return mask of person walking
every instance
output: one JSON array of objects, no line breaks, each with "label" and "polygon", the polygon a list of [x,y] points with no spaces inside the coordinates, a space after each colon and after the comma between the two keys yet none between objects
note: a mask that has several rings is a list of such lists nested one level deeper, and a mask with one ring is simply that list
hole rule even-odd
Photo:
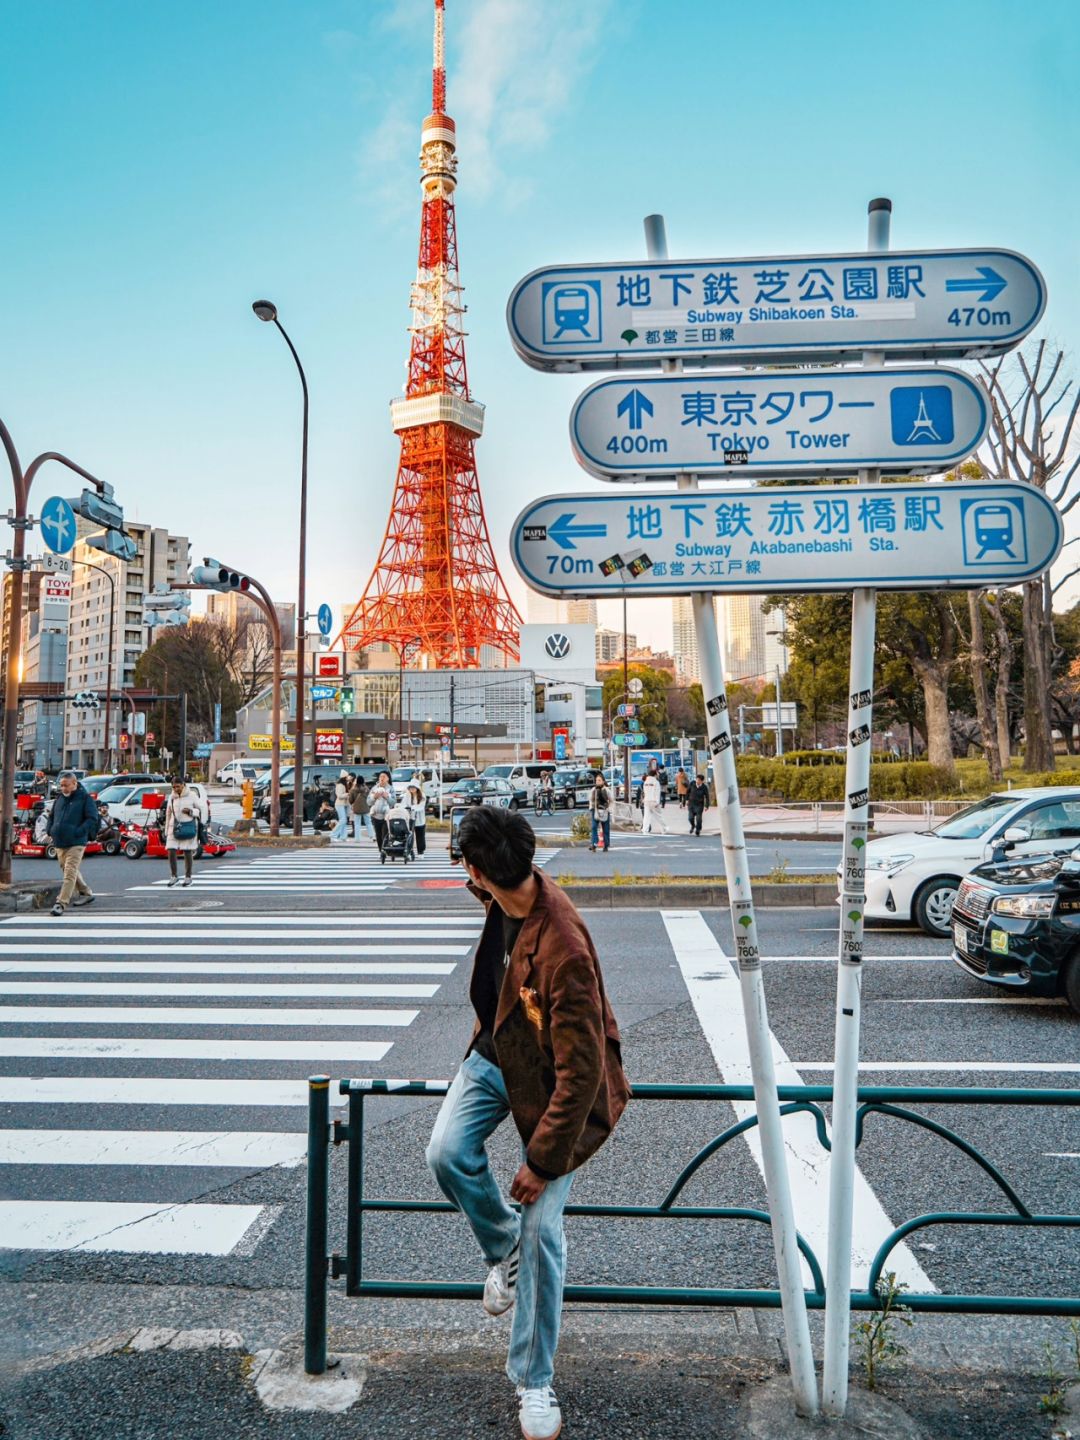
[{"label": "person walking", "polygon": [[665,835],[669,833],[662,811],[660,783],[655,769],[650,769],[644,777],[642,784],[642,834],[653,833],[658,823]]},{"label": "person walking", "polygon": [[[612,1134],[631,1094],[622,1066],[619,1030],[607,999],[596,950],[582,918],[556,883],[534,867],[535,833],[520,813],[489,806],[472,807],[460,822],[459,841],[470,890],[485,906],[486,920],[473,965],[469,996],[477,1016],[466,1056],[442,1103],[425,1156],[440,1188],[469,1222],[489,1270],[482,1300],[487,1314],[500,1315],[514,1307],[506,1370],[519,1398],[519,1420],[524,1440],[555,1440],[563,1422],[553,1384],[565,1275],[564,1209],[574,1174]],[[518,1214],[507,1203],[491,1171],[484,1142],[511,1114],[525,1151],[508,1193],[522,1207]]]},{"label": "person walking", "polygon": [[709,803],[708,787],[702,775],[698,774],[689,788],[687,803],[690,833],[700,836],[703,814]]},{"label": "person walking", "polygon": [[353,830],[354,838],[359,839],[362,831],[367,833],[369,828],[368,823],[368,800],[369,788],[361,773],[349,793],[349,801],[351,805],[353,817]]},{"label": "person walking", "polygon": [[684,768],[680,767],[677,772],[676,777],[676,792],[680,808],[685,808],[690,787],[690,781]]},{"label": "person walking", "polygon": [[89,903],[96,897],[81,875],[81,863],[87,843],[97,835],[100,823],[96,802],[79,782],[72,770],[62,770],[58,778],[58,793],[53,802],[49,816],[46,843],[54,846],[63,877],[61,888],[51,912],[53,916],[63,916],[69,903],[79,906]]},{"label": "person walking", "polygon": [[417,856],[424,855],[426,851],[426,802],[422,789],[419,784],[410,784],[408,790],[415,849]]},{"label": "person walking", "polygon": [[591,832],[590,850],[595,852],[599,836],[602,850],[610,852],[611,795],[602,772],[598,772],[595,778],[594,787],[589,797]]},{"label": "person walking", "polygon": [[390,772],[382,771],[378,776],[375,784],[369,789],[368,796],[369,812],[377,848],[381,851],[386,829],[386,818],[394,801]]},{"label": "person walking", "polygon": [[657,771],[657,778],[660,786],[661,804],[662,809],[666,806],[668,796],[669,782],[668,772],[665,767],[661,764]]},{"label": "person walking", "polygon": [[183,777],[177,775],[171,780],[172,788],[166,804],[163,829],[170,870],[169,889],[179,882],[177,856],[181,852],[184,857],[184,870],[183,887],[189,887],[192,881],[193,856],[200,846],[200,830],[205,821],[200,796],[188,787]]},{"label": "person walking", "polygon": [[342,770],[336,783],[334,795],[334,806],[338,818],[337,823],[330,837],[332,843],[348,840],[352,813],[349,800],[349,796],[353,778],[348,770]]}]

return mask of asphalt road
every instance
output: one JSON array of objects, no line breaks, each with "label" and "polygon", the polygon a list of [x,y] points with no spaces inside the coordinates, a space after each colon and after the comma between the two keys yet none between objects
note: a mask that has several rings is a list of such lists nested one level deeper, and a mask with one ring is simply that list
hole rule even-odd
[{"label": "asphalt road", "polygon": [[[73,1345],[138,1314],[138,1323],[230,1325],[242,1307],[244,1335],[262,1344],[299,1325],[302,1281],[306,1075],[449,1078],[470,1035],[469,956],[481,915],[437,845],[416,868],[382,867],[364,846],[203,863],[191,890],[164,889],[160,864],[99,861],[111,892],[60,919],[17,916],[0,923],[0,1235],[8,1301],[25,1307],[15,1342],[31,1352]],[[863,1083],[1077,1088],[1077,1021],[1060,1005],[999,1001],[953,966],[945,946],[904,927],[869,933],[864,986]],[[743,1083],[747,1074],[727,912],[587,912],[622,1033],[632,1081]],[[774,1273],[767,1230],[748,1222],[577,1221],[570,1223],[572,1281],[772,1286]],[[861,1269],[892,1225],[927,1211],[1008,1208],[985,1174],[942,1139],[893,1118],[871,1116],[861,1149],[856,1251]],[[830,1082],[836,936],[832,910],[764,910],[758,921],[781,1081]],[[938,1228],[916,1232],[894,1260],[914,1290],[1077,1294],[1080,1274],[1074,1231]],[[575,1182],[575,1200],[657,1202],[683,1165],[733,1117],[727,1104],[640,1102],[632,1105],[614,1137]],[[1036,1213],[1075,1211],[1080,1165],[1080,1118],[1075,1111],[945,1106],[932,1113],[986,1152]],[[462,1223],[439,1216],[371,1217],[365,1226],[365,1273],[410,1278],[481,1278],[482,1267]],[[436,1105],[390,1098],[369,1101],[365,1172],[374,1194],[437,1198],[422,1160]],[[766,1195],[751,1144],[739,1138],[706,1165],[684,1190],[685,1202],[762,1206]],[[825,1167],[808,1117],[786,1120],[799,1225],[824,1264]],[[332,1157],[331,1249],[344,1249],[344,1155]],[[516,1137],[506,1132],[492,1146],[499,1173],[508,1178],[518,1159]]]}]

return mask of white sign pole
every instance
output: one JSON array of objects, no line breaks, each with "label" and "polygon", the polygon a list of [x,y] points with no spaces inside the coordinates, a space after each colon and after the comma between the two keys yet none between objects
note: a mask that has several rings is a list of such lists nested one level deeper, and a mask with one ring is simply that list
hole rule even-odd
[{"label": "white sign pole", "polygon": [[[823,1408],[827,1416],[842,1417],[846,1411],[849,1369],[852,1220],[854,1181],[865,886],[865,848],[868,828],[876,590],[862,587],[853,591],[848,742],[847,746],[841,908],[835,1019],[835,1036],[823,1387]],[[869,203],[868,251],[881,253],[889,249],[891,202],[882,198]],[[882,368],[884,352],[866,351],[863,357],[864,368]],[[880,470],[860,470],[858,480],[861,485],[880,483]]]},{"label": "white sign pole", "polygon": [[[707,717],[707,725],[720,818],[723,848],[765,1178],[796,1411],[805,1417],[818,1414],[818,1393],[783,1135],[765,994],[758,947],[750,879],[713,594],[698,594],[691,599]],[[655,214],[644,220],[649,259],[667,259],[666,232],[663,217]],[[678,483],[681,490],[698,488],[694,475],[679,475]],[[665,361],[665,371],[681,371],[682,361]]]}]

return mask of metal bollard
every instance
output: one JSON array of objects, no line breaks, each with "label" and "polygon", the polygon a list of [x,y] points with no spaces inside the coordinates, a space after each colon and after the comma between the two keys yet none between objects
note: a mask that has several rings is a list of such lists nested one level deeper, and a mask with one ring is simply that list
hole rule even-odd
[{"label": "metal bollard", "polygon": [[321,1375],[327,1370],[328,1188],[329,1131],[329,1076],[309,1076],[305,1283],[304,1347],[304,1366],[306,1374]]}]

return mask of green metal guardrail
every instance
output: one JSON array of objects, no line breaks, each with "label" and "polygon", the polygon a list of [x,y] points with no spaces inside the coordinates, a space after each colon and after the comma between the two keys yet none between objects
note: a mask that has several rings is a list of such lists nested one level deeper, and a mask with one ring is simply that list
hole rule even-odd
[{"label": "green metal guardrail", "polygon": [[[316,1076],[309,1079],[309,1107],[305,1300],[305,1371],[321,1375],[327,1367],[327,1279],[345,1277],[345,1295],[382,1298],[481,1299],[483,1284],[440,1281],[365,1280],[361,1272],[364,1212],[456,1212],[450,1202],[368,1198],[363,1193],[364,1102],[368,1096],[433,1097],[446,1094],[450,1081],[341,1080],[338,1092],[348,1097],[348,1119],[329,1123],[329,1077]],[[1051,1106],[1080,1107],[1080,1091],[944,1087],[860,1087],[855,1144],[861,1143],[867,1117],[875,1113],[917,1125],[958,1148],[990,1177],[1012,1209],[1001,1212],[930,1212],[901,1223],[882,1243],[870,1267],[866,1289],[851,1293],[853,1310],[879,1309],[877,1284],[895,1247],[914,1231],[934,1224],[1044,1228],[1080,1228],[1080,1215],[1045,1215],[1031,1212],[1008,1181],[980,1151],[949,1128],[906,1107],[911,1104]],[[748,1207],[677,1205],[679,1193],[707,1160],[758,1123],[753,1115],[721,1132],[688,1162],[658,1206],[566,1205],[567,1216],[648,1219],[735,1219],[770,1224],[767,1211]],[[779,1308],[782,1298],[776,1289],[567,1285],[565,1301]],[[962,1313],[1080,1316],[1080,1297],[904,1293],[904,1304],[914,1311]],[[327,1255],[330,1146],[347,1145],[346,1253]],[[753,1102],[752,1086],[642,1084],[633,1086],[633,1100]],[[781,1114],[811,1113],[821,1145],[830,1149],[823,1105],[832,1101],[832,1086],[780,1086]],[[824,1309],[825,1286],[820,1262],[801,1234],[797,1241],[813,1281],[805,1296],[809,1308]]]}]

